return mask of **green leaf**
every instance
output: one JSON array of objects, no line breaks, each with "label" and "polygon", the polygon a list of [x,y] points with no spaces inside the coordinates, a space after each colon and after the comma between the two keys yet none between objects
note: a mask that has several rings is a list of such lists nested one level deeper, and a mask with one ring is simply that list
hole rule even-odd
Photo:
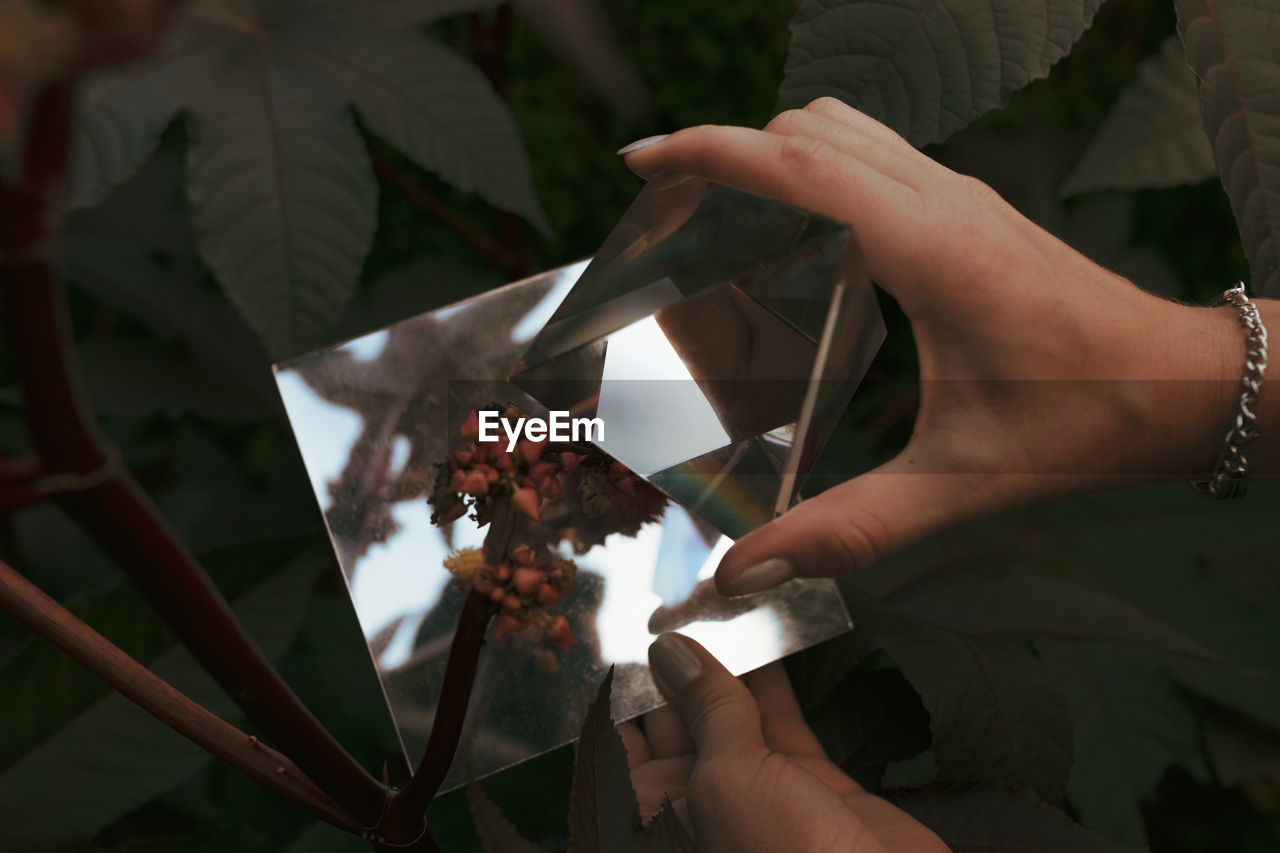
[{"label": "green leaf", "polygon": [[1071,759],[1071,727],[1062,695],[1041,664],[1020,642],[950,632],[887,610],[862,596],[850,602],[853,619],[861,631],[872,632],[920,695],[930,715],[934,751],[942,777],[995,779],[1033,787],[1049,802],[1059,802],[1064,795]]},{"label": "green leaf", "polygon": [[1242,715],[1215,707],[1207,714],[1204,722],[1205,742],[1208,754],[1218,778],[1224,785],[1235,786],[1257,778],[1271,779],[1280,784],[1280,728],[1263,725]]},{"label": "green leaf", "polygon": [[1038,800],[1028,791],[987,784],[974,785],[939,785],[894,796],[894,802],[936,833],[954,853],[988,853],[1005,850],[1021,853],[1136,853],[1136,849],[1111,842],[1080,827],[1065,814]]},{"label": "green leaf", "polygon": [[420,165],[463,191],[474,191],[499,208],[519,214],[547,234],[550,229],[532,186],[527,154],[509,110],[480,71],[443,44],[417,33],[363,25],[353,20],[346,27],[330,29],[331,44],[318,38],[307,45],[306,59],[318,76],[325,76],[353,102],[366,127]]},{"label": "green leaf", "polygon": [[521,836],[503,814],[486,796],[477,784],[473,783],[467,786],[467,798],[476,832],[486,853],[539,853],[539,848]]},{"label": "green leaf", "polygon": [[636,798],[631,781],[625,746],[612,721],[610,710],[610,695],[613,672],[612,666],[588,712],[576,750],[576,767],[569,813],[570,841],[568,853],[694,853],[696,846],[668,804],[651,822],[647,831],[641,826]]},{"label": "green leaf", "polygon": [[296,354],[322,340],[353,293],[375,226],[377,189],[363,142],[338,94],[297,66],[293,57],[259,45],[246,45],[229,58],[209,95],[191,106],[197,120],[196,139],[188,151],[188,187],[201,254],[225,291],[277,358]]},{"label": "green leaf", "polygon": [[115,187],[131,176],[155,149],[164,128],[212,78],[227,42],[224,34],[197,18],[187,21],[157,54],[123,67],[109,67],[93,71],[81,80],[77,93],[78,102],[68,178],[67,201],[69,210],[97,204]]},{"label": "green leaf", "polygon": [[1068,790],[1084,824],[1115,840],[1140,845],[1148,843],[1140,803],[1153,798],[1159,781],[1172,765],[1201,769],[1198,714],[1172,680],[1149,662],[1118,650],[1086,647],[1060,642],[1040,642],[1036,647],[1062,684],[1073,721],[1074,756]]},{"label": "green leaf", "polygon": [[1196,78],[1187,65],[1179,39],[1171,37],[1161,44],[1159,52],[1138,65],[1137,78],[1121,92],[1119,99],[1060,190],[1061,197],[1099,190],[1159,188],[1198,183],[1216,174],[1212,149],[1203,131]]},{"label": "green leaf", "polygon": [[1045,76],[1052,65],[1065,55],[1089,24],[1102,0],[825,0],[803,0],[791,23],[792,40],[779,95],[779,110],[801,107],[820,96],[835,96],[890,126],[916,146],[940,141],[989,110],[1002,106],[1012,93],[1030,81]]},{"label": "green leaf", "polygon": [[[210,759],[207,754],[119,695],[111,692],[46,643],[33,643],[0,674],[6,702],[0,706],[6,738],[7,765],[0,777],[0,848],[18,853],[56,849],[86,841],[97,829],[171,788]],[[318,568],[326,564],[313,549],[298,553],[294,544],[282,543],[265,548],[228,550],[209,566],[226,581],[239,617],[269,657],[278,657],[292,641]],[[113,641],[148,664],[154,672],[197,702],[224,716],[235,711],[229,700],[186,651],[163,639],[157,618],[144,608],[131,588],[122,587],[103,600],[78,606],[83,615],[97,621]]]},{"label": "green leaf", "polygon": [[1217,169],[1230,198],[1251,267],[1254,288],[1262,295],[1280,296],[1280,58],[1275,35],[1280,29],[1280,6],[1243,0],[1175,0],[1179,27],[1190,66],[1202,80],[1200,95],[1205,130],[1212,142]]}]

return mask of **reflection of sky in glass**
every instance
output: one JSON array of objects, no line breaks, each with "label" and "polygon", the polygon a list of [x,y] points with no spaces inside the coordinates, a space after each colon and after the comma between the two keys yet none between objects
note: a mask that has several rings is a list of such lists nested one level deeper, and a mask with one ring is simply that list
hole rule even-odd
[{"label": "reflection of sky in glass", "polygon": [[381,330],[355,339],[343,345],[340,349],[350,353],[357,361],[373,361],[381,354],[389,338],[389,331]]},{"label": "reflection of sky in glass", "polygon": [[518,342],[529,341],[542,329],[589,264],[590,258],[554,271],[559,277],[543,299],[524,317],[516,324],[511,333],[512,340]]},{"label": "reflection of sky in glass", "polygon": [[277,375],[277,384],[290,421],[293,425],[306,424],[306,429],[295,429],[295,434],[313,489],[322,512],[327,512],[332,502],[327,485],[338,477],[346,463],[351,449],[362,428],[362,418],[351,410],[331,404],[317,395],[292,371],[279,371]]},{"label": "reflection of sky in glass", "polygon": [[712,407],[652,315],[609,335],[597,413],[604,423],[605,440],[594,442],[641,475],[656,473],[730,443]]}]

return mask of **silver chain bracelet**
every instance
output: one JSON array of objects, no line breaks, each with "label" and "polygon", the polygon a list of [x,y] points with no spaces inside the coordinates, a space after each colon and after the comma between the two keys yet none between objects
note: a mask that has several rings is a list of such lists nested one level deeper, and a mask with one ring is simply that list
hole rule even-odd
[{"label": "silver chain bracelet", "polygon": [[1247,486],[1247,461],[1243,452],[1246,445],[1258,437],[1256,426],[1256,412],[1259,392],[1267,365],[1267,332],[1256,305],[1249,299],[1241,282],[1221,295],[1214,305],[1231,305],[1240,309],[1238,320],[1246,332],[1246,358],[1238,411],[1234,424],[1226,436],[1224,447],[1210,479],[1191,482],[1195,491],[1207,500],[1237,499],[1245,497]]}]

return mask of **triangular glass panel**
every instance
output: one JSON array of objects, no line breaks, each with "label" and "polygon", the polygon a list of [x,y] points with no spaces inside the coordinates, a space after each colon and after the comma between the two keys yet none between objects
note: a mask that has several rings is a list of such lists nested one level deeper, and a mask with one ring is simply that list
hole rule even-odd
[{"label": "triangular glass panel", "polygon": [[648,187],[642,192],[530,346],[510,380],[549,409],[604,421],[602,448],[729,537],[737,537],[787,510],[798,498],[798,488],[834,428],[884,338],[884,324],[870,283],[858,270],[847,227],[786,206],[695,179],[665,188]]}]

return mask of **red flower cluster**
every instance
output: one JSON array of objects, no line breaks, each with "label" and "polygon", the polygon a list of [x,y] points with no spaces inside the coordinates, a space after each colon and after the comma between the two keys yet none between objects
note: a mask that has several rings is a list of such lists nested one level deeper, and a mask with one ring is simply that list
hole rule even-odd
[{"label": "red flower cluster", "polygon": [[547,609],[558,602],[573,584],[578,569],[574,561],[547,555],[537,556],[530,546],[521,544],[496,562],[483,549],[463,549],[445,560],[445,565],[453,575],[476,592],[486,597],[498,615],[494,632],[495,637],[531,630],[543,646],[559,651],[565,651],[576,642],[565,616],[548,614]]},{"label": "red flower cluster", "polygon": [[[447,523],[463,516],[469,505],[474,507],[478,524],[488,523],[494,500],[509,500],[511,505],[534,521],[540,521],[540,508],[544,500],[563,497],[565,490],[561,475],[572,474],[587,456],[570,450],[557,450],[547,441],[520,440],[512,451],[508,451],[503,442],[479,442],[478,411],[473,410],[458,432],[465,446],[452,451],[449,458],[440,468],[431,500],[434,509],[432,521],[437,524]],[[503,410],[503,418],[520,419],[524,417],[512,404]]]},{"label": "red flower cluster", "polygon": [[[541,524],[550,541],[568,540],[577,554],[583,554],[613,532],[633,536],[644,523],[660,518],[667,502],[664,495],[629,469],[593,446],[523,439],[509,452],[503,442],[479,442],[479,413],[473,410],[458,431],[464,446],[452,451],[447,461],[440,465],[431,499],[433,523],[444,524],[462,517],[470,507],[478,524],[489,523],[494,506],[506,501],[530,520]],[[502,418],[519,420],[526,417],[510,403],[503,410]]]}]

